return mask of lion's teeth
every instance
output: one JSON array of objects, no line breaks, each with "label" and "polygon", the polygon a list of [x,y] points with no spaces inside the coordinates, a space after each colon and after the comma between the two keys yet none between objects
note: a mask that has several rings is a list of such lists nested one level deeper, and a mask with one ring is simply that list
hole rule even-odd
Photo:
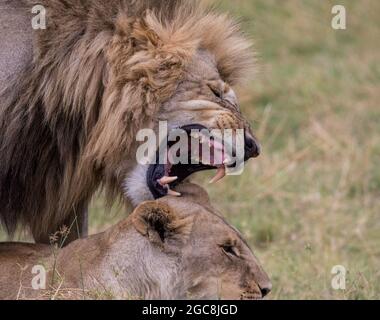
[{"label": "lion's teeth", "polygon": [[222,151],[224,150],[224,146],[223,143],[220,142],[216,140],[215,141],[214,139],[213,144],[214,149]]},{"label": "lion's teeth", "polygon": [[194,156],[192,157],[191,158],[191,164],[199,164],[200,162],[200,158],[198,156]]},{"label": "lion's teeth", "polygon": [[204,135],[202,133],[200,136],[200,143],[203,144],[209,141],[210,141],[210,139]]},{"label": "lion's teeth", "polygon": [[175,197],[180,197],[181,195],[181,193],[175,191],[170,189],[168,189],[168,195],[177,196]]},{"label": "lion's teeth", "polygon": [[200,138],[200,134],[196,132],[191,132],[190,136],[195,139],[199,139]]},{"label": "lion's teeth", "polygon": [[211,165],[210,157],[202,157],[201,163],[205,165]]},{"label": "lion's teeth", "polygon": [[217,168],[217,172],[214,178],[210,180],[210,183],[215,183],[224,178],[226,174],[226,170],[224,166]]},{"label": "lion's teeth", "polygon": [[230,157],[226,157],[224,161],[223,162],[224,165],[229,165],[233,163],[233,161]]},{"label": "lion's teeth", "polygon": [[173,177],[163,176],[160,180],[159,178],[159,183],[163,186],[171,183],[177,180],[178,178],[177,176]]}]

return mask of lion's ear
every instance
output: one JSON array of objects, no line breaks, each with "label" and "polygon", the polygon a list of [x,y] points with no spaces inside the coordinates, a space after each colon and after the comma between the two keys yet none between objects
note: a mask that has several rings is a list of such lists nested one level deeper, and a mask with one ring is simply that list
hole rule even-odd
[{"label": "lion's ear", "polygon": [[174,241],[178,244],[177,242],[182,243],[186,242],[192,229],[193,221],[193,217],[180,217],[172,208],[165,204],[157,201],[150,201],[142,204],[138,207],[135,210],[132,217],[132,221],[135,228],[138,232],[149,239],[153,243],[157,245],[162,246],[172,243]]},{"label": "lion's ear", "polygon": [[134,20],[124,14],[119,15],[116,21],[116,34],[118,39],[124,39],[124,44],[129,44],[132,46],[126,48],[131,52],[136,52],[142,50],[148,50],[160,46],[160,38],[156,32],[160,30],[155,29],[148,25],[148,21],[147,19],[150,15],[149,10],[145,15]]},{"label": "lion's ear", "polygon": [[154,11],[147,10],[144,16],[134,22],[129,37],[133,42],[134,47],[136,51],[144,50],[154,54],[155,59],[161,57],[169,60],[174,59],[178,63],[182,63],[189,62],[196,51],[201,41],[191,33],[185,32],[184,27],[178,29],[173,23],[175,22],[164,21]]}]

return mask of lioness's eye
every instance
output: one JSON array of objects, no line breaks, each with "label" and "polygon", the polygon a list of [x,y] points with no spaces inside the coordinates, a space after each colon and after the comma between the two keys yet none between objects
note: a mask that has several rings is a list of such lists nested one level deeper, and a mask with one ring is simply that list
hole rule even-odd
[{"label": "lioness's eye", "polygon": [[238,257],[239,255],[238,251],[234,246],[230,245],[222,245],[221,247],[224,252],[229,255],[232,255]]}]

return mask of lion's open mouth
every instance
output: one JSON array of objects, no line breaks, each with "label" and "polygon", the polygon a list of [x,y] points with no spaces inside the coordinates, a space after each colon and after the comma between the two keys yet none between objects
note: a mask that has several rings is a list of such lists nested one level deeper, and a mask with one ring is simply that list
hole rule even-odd
[{"label": "lion's open mouth", "polygon": [[[188,138],[187,157],[186,161],[174,164],[172,160],[173,156],[172,154],[173,146],[180,142],[176,141],[167,141],[167,164],[150,164],[147,174],[147,184],[155,199],[168,195],[180,196],[180,194],[172,189],[192,174],[196,172],[215,169],[217,170],[215,177],[209,182],[213,183],[219,181],[226,175],[226,167],[233,166],[232,157],[228,156],[224,151],[224,144],[199,132],[208,131],[204,126],[197,124],[193,124],[179,128],[186,132]],[[202,152],[202,145],[206,144],[210,151],[206,157]]]}]

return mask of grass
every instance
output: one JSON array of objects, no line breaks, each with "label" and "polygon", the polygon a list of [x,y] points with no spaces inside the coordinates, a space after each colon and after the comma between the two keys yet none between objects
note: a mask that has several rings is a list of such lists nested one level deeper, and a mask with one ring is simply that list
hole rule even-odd
[{"label": "grass", "polygon": [[[242,108],[251,121],[265,152],[257,159],[248,163],[243,176],[227,177],[223,183],[208,187],[209,174],[201,173],[195,179],[209,190],[212,201],[225,214],[229,221],[243,232],[273,281],[272,299],[380,299],[380,105],[380,22],[379,18],[380,2],[376,0],[349,1],[287,0],[221,0],[220,9],[241,17],[246,33],[254,39],[260,68],[257,76],[240,93]],[[102,199],[96,199],[90,211],[91,233],[103,230],[122,218],[124,214],[105,215]],[[331,9],[334,4],[344,4],[347,11],[347,30],[336,31],[331,28]],[[331,269],[336,265],[343,265],[348,269],[346,290],[333,291]]]},{"label": "grass", "polygon": [[[232,223],[242,230],[273,280],[272,299],[380,299],[380,169],[378,165],[380,160],[380,62],[378,54],[380,47],[380,22],[376,14],[380,9],[378,1],[340,1],[347,9],[347,31],[336,31],[331,28],[331,9],[335,1],[306,1],[242,0],[238,1],[223,1],[222,8],[242,17],[247,33],[255,39],[261,69],[257,78],[242,93],[243,111],[249,115],[265,151],[259,159],[248,164],[244,175],[240,177],[229,177],[225,183],[209,188],[213,200],[227,216]],[[346,290],[336,291],[331,288],[331,270],[334,265],[343,265],[348,269]],[[206,181],[203,174],[199,181]]]}]

